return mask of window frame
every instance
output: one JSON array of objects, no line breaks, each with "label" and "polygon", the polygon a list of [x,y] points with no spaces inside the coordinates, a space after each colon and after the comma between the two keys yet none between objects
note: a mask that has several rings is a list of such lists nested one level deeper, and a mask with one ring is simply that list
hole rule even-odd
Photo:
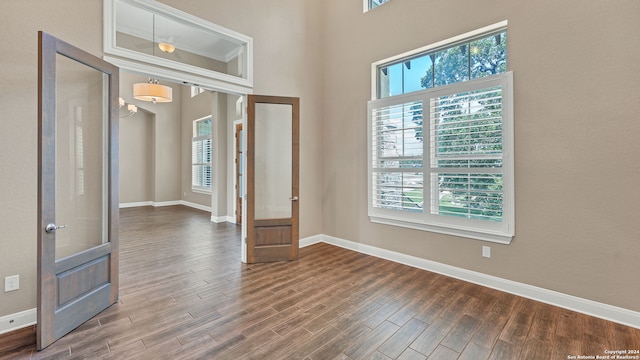
[{"label": "window frame", "polygon": [[[514,185],[513,98],[513,72],[506,72],[500,74],[410,93],[373,100],[368,103],[368,123],[367,128],[368,144],[368,215],[372,222],[476,239],[492,242],[509,244],[515,233]],[[431,99],[440,96],[496,87],[502,86],[502,153],[503,205],[502,221],[498,222],[432,214],[429,208],[433,188],[431,182],[431,144],[426,133],[431,123],[430,113]],[[418,213],[374,207],[373,202],[374,172],[381,172],[374,168],[373,149],[373,122],[372,113],[374,109],[394,104],[401,104],[422,100],[423,128],[424,134],[422,158],[423,188],[423,211]]]},{"label": "window frame", "polygon": [[474,39],[483,37],[500,31],[507,30],[508,22],[506,20],[493,24],[462,34],[415,49],[396,55],[371,63],[371,100],[378,99],[379,89],[378,69],[382,66],[396,63],[414,58],[422,54],[452,47],[458,44],[467,42]]},{"label": "window frame", "polygon": [[190,88],[190,97],[192,98],[196,96],[205,92],[207,90],[203,88],[196,85],[191,85]]},{"label": "window frame", "polygon": [[365,13],[372,10],[377,8],[387,3],[392,0],[384,0],[384,2],[378,4],[374,6],[373,6],[376,1],[377,0],[363,0],[363,12]]},{"label": "window frame", "polygon": [[[213,190],[213,119],[210,115],[199,119],[193,120],[192,125],[191,157],[192,160],[191,165],[191,188],[192,192],[208,194],[211,194]],[[211,182],[210,187],[194,185],[194,166],[207,166],[210,168],[211,176]],[[193,162],[194,154],[193,150],[195,142],[203,142],[203,158],[204,156],[204,141],[210,140],[210,152],[209,156],[210,162]],[[211,120],[211,133],[204,135],[198,135],[198,128],[197,123]]]},{"label": "window frame", "polygon": [[[154,0],[104,0],[103,9],[104,16],[103,27],[103,59],[123,69],[141,73],[152,73],[162,78],[179,82],[187,81],[191,83],[195,83],[207,89],[236,94],[247,94],[253,92],[254,73],[253,58],[253,38],[210,22],[191,14],[179,10]],[[200,30],[210,35],[237,42],[243,46],[241,50],[229,56],[240,54],[238,59],[241,69],[239,77],[232,75],[146,54],[121,47],[116,45],[117,3],[133,6],[151,15],[157,15]]]}]

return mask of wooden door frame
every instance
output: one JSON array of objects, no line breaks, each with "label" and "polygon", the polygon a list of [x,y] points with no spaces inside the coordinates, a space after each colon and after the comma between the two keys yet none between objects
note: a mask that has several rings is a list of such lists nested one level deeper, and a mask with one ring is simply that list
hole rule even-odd
[{"label": "wooden door frame", "polygon": [[239,176],[241,173],[244,179],[245,175],[240,167],[242,162],[239,160],[244,154],[244,149],[241,149],[241,140],[239,131],[243,130],[244,123],[242,119],[233,121],[234,131],[234,204],[235,224],[242,224],[243,220],[242,211],[242,205],[243,195],[238,191],[242,187],[239,181]]}]

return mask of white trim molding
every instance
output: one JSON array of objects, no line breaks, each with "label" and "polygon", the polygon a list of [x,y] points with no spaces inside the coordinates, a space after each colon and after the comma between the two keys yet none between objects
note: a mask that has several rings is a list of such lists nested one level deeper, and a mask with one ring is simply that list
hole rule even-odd
[{"label": "white trim molding", "polygon": [[119,208],[126,208],[147,206],[160,207],[179,205],[183,205],[205,211],[211,212],[211,207],[190,202],[183,200],[175,200],[177,201],[172,201],[156,202],[152,201],[138,202],[124,203],[120,203]]},{"label": "white trim molding", "polygon": [[380,65],[393,62],[401,59],[411,57],[423,53],[436,50],[443,47],[451,46],[462,41],[507,28],[508,24],[507,19],[481,28],[440,41],[415,49],[371,63],[371,100],[375,100],[377,97],[377,70]]},{"label": "white trim molding", "polygon": [[[253,38],[210,22],[191,14],[179,10],[154,0],[105,0],[103,4],[103,50],[105,60],[121,68],[133,71],[150,74],[169,80],[173,80],[179,83],[185,81],[212,90],[242,94],[252,93],[253,87]],[[177,22],[190,28],[195,29],[212,38],[223,39],[241,46],[236,52],[242,55],[238,61],[242,64],[240,77],[187,64],[146,54],[119,46],[116,42],[116,29],[117,17],[116,2],[135,7],[139,10],[149,15],[159,15],[166,19]],[[226,56],[233,56],[230,52]]]},{"label": "white trim molding", "polygon": [[614,322],[624,325],[640,329],[640,312],[630,310],[554,291],[477,272],[464,269],[388,250],[327,235],[321,234],[299,240],[300,248],[318,243],[325,243],[417,268],[429,271],[523,297]]},{"label": "white trim molding", "polygon": [[222,216],[216,216],[212,215],[211,218],[211,222],[218,223],[227,222],[236,224],[235,223],[235,218],[231,216],[224,215]]},{"label": "white trim molding", "polygon": [[313,236],[308,237],[300,239],[299,240],[299,247],[301,248],[319,243],[325,242],[326,243],[330,243],[327,241],[325,241],[326,235],[315,235]]},{"label": "white trim molding", "polygon": [[[181,205],[209,212],[212,212],[212,208],[209,206],[202,205],[195,203],[190,202],[183,200],[178,200],[176,201],[170,201],[158,202],[148,201],[142,202],[120,203],[119,208],[126,208],[147,206],[158,207]],[[231,216],[227,215],[217,216],[211,215],[211,221],[215,223],[219,223],[226,222],[230,223],[235,224],[236,222],[235,216]]]},{"label": "white trim molding", "polygon": [[139,202],[121,203],[119,204],[119,208],[131,208],[135,207],[152,206],[156,207],[155,206],[153,201],[147,201],[143,202]]},{"label": "white trim molding", "polygon": [[37,318],[37,309],[33,308],[28,310],[0,317],[0,335],[6,333],[10,332],[36,324]]},{"label": "white trim molding", "polygon": [[182,200],[180,202],[181,206],[182,205],[197,209],[209,212],[213,211],[212,210],[211,206],[208,206],[194,203]]}]

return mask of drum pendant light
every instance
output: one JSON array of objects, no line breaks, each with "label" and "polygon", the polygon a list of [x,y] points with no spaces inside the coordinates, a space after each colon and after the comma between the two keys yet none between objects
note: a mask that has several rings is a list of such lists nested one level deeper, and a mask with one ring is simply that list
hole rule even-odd
[{"label": "drum pendant light", "polygon": [[160,102],[172,102],[172,88],[168,86],[162,85],[159,84],[157,79],[149,78],[148,83],[137,83],[133,84],[133,94],[135,99],[143,101],[148,101],[153,103]]}]

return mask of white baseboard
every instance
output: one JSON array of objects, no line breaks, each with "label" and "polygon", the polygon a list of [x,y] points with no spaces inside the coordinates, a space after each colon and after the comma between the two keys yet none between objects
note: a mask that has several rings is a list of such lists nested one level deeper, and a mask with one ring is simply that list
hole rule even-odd
[{"label": "white baseboard", "polygon": [[[167,206],[182,205],[205,211],[209,212],[213,211],[211,207],[182,200],[178,200],[176,201],[154,202],[153,201],[139,202],[124,203],[120,203],[119,208],[126,208],[147,206],[160,207]],[[212,214],[211,219],[212,222],[217,223],[227,222],[235,224],[236,222],[235,216],[230,216],[226,215],[220,216],[213,216]]]},{"label": "white baseboard", "polygon": [[227,216],[213,216],[212,214],[211,218],[211,222],[218,223],[226,222],[227,220]]},{"label": "white baseboard", "polygon": [[300,248],[322,242],[388,260],[484,286],[545,303],[618,323],[640,329],[640,312],[630,310],[554,291],[489,275],[452,266],[376,247],[326,235],[316,235],[300,240]]},{"label": "white baseboard", "polygon": [[182,205],[205,211],[209,212],[213,211],[212,210],[211,206],[207,206],[190,202],[182,200],[179,202],[181,206]]},{"label": "white baseboard", "polygon": [[219,223],[226,222],[234,224],[236,224],[235,217],[236,216],[230,216],[226,215],[220,216],[213,216],[212,214],[211,219],[211,221],[215,223]]},{"label": "white baseboard", "polygon": [[211,207],[190,202],[183,200],[178,200],[174,201],[168,201],[158,202],[148,201],[142,202],[120,203],[118,208],[126,208],[148,206],[159,207],[179,205],[183,205],[205,211],[211,212]]},{"label": "white baseboard", "polygon": [[17,330],[28,326],[36,324],[37,318],[37,309],[33,308],[28,310],[0,317],[0,334],[2,334]]},{"label": "white baseboard", "polygon": [[155,202],[154,201],[152,206],[157,207],[162,207],[180,205],[184,205],[185,202],[182,200],[175,200],[173,201],[169,201]]},{"label": "white baseboard", "polygon": [[299,240],[299,246],[300,248],[312,245],[318,243],[326,242],[325,240],[324,242],[325,235],[315,235],[310,237],[304,238]]},{"label": "white baseboard", "polygon": [[121,203],[119,204],[119,208],[128,208],[137,207],[150,206],[154,206],[154,202],[150,201],[146,201],[144,202],[139,202]]}]

